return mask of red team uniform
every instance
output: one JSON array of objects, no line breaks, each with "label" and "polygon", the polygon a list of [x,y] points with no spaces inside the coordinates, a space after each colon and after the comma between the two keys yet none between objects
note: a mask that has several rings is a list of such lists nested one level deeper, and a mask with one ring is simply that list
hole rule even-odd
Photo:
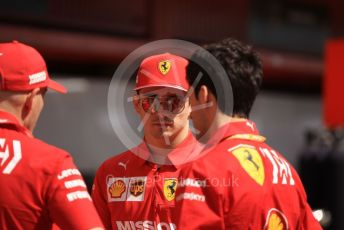
[{"label": "red team uniform", "polygon": [[96,207],[107,229],[176,229],[174,221],[171,218],[171,212],[174,207],[175,201],[175,195],[181,163],[189,160],[196,154],[200,146],[191,133],[190,133],[186,139],[171,152],[167,155],[171,165],[163,165],[159,167],[150,160],[150,154],[144,142],[136,148],[111,158],[104,162],[97,172],[92,193],[92,197]]},{"label": "red team uniform", "polygon": [[8,113],[0,111],[0,182],[1,186],[0,193],[0,229],[51,229],[54,222],[63,229],[88,229],[102,226],[101,222],[93,205],[80,172],[75,166],[71,157],[68,153],[34,138],[29,130],[22,126],[15,117]]},{"label": "red team uniform", "polygon": [[98,212],[104,224],[107,229],[131,230],[142,229],[161,229],[168,230],[176,228],[175,222],[171,217],[172,211],[175,205],[175,197],[180,169],[184,163],[189,161],[199,154],[201,146],[189,130],[188,121],[191,110],[189,102],[185,99],[189,86],[186,80],[186,66],[188,61],[182,57],[167,53],[148,56],[141,63],[137,74],[135,91],[138,95],[134,101],[134,106],[144,124],[144,140],[139,146],[109,159],[103,163],[97,172],[92,193],[92,197]]},{"label": "red team uniform", "polygon": [[219,137],[221,141],[200,158],[185,167],[181,171],[176,197],[176,208],[174,212],[178,229],[313,229],[322,229],[315,219],[309,206],[303,186],[297,173],[284,157],[264,143],[265,138],[260,136],[253,121],[245,120],[246,121],[231,122],[224,126],[215,133],[213,140]]}]

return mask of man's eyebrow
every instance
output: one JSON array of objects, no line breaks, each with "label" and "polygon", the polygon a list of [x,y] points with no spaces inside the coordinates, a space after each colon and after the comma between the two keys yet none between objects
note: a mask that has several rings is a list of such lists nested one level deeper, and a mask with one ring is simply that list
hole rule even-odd
[{"label": "man's eyebrow", "polygon": [[185,94],[183,93],[169,92],[167,92],[166,95],[171,96],[185,96]]},{"label": "man's eyebrow", "polygon": [[162,95],[160,95],[152,93],[143,93],[139,95],[142,97],[172,97],[170,96],[174,97],[172,96],[179,97],[185,97],[185,95],[183,94],[181,94],[173,92],[167,92],[166,94]]},{"label": "man's eyebrow", "polygon": [[140,96],[145,97],[155,97],[159,95],[151,93],[150,93],[146,93],[144,94],[140,94]]}]

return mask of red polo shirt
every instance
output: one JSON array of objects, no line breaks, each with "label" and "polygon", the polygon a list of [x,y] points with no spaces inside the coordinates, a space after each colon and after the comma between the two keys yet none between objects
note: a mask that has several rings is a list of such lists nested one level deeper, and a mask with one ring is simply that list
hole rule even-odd
[{"label": "red polo shirt", "polygon": [[0,193],[0,229],[51,229],[53,222],[63,229],[88,229],[94,227],[101,227],[102,225],[88,193],[82,177],[79,171],[74,164],[70,155],[62,150],[34,138],[29,130],[22,126],[14,116],[5,112],[0,111],[0,182],[1,186]]},{"label": "red polo shirt", "polygon": [[149,160],[151,155],[144,142],[135,148],[111,158],[104,162],[97,172],[94,184],[92,195],[95,205],[107,229],[175,229],[175,223],[171,216],[171,211],[174,207],[175,199],[175,193],[177,186],[177,180],[181,164],[186,162],[196,156],[199,152],[201,147],[190,132],[186,139],[171,152],[167,156],[170,164],[166,164],[159,167]]},{"label": "red polo shirt", "polygon": [[315,219],[307,202],[306,195],[301,181],[296,171],[281,154],[264,143],[265,138],[260,136],[253,122],[247,120],[238,122],[231,122],[219,129],[210,142],[221,141],[215,145],[204,155],[181,170],[176,198],[176,207],[173,214],[178,229],[313,229],[322,229]]}]

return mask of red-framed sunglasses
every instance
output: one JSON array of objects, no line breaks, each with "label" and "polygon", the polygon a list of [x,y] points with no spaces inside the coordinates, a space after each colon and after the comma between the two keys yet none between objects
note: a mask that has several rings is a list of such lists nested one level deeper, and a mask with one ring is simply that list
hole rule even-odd
[{"label": "red-framed sunglasses", "polygon": [[175,114],[181,113],[184,110],[186,98],[182,96],[174,95],[163,96],[153,95],[144,95],[140,97],[140,103],[142,108],[145,112],[150,113],[158,112],[161,106],[163,112]]}]

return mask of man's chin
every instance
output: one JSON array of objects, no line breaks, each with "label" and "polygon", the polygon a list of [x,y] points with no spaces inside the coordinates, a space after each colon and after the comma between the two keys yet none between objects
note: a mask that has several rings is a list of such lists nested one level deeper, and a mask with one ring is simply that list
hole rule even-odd
[{"label": "man's chin", "polygon": [[173,135],[174,134],[170,131],[166,130],[161,130],[153,132],[152,131],[151,135],[158,139],[160,139],[164,140],[166,138],[171,138]]},{"label": "man's chin", "polygon": [[171,138],[173,136],[173,132],[166,130],[162,131],[161,134],[162,138]]}]

